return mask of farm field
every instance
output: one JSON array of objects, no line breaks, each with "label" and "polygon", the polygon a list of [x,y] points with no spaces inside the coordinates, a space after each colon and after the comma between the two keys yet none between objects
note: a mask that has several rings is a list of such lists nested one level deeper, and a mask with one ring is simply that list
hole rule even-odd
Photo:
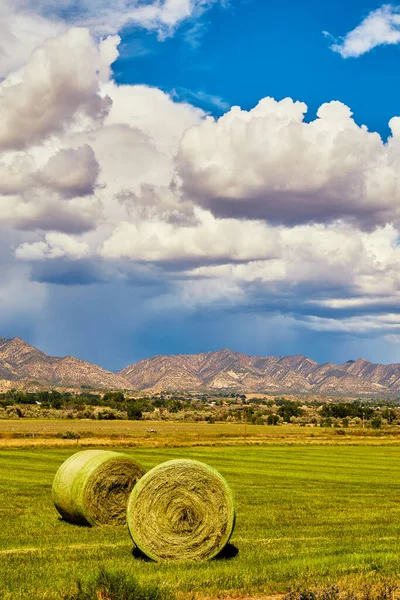
[{"label": "farm field", "polygon": [[[378,431],[370,428],[360,429],[342,429],[315,427],[301,427],[297,425],[269,426],[248,424],[245,429],[244,423],[223,423],[152,421],[125,421],[71,420],[25,419],[15,420],[0,420],[0,447],[71,446],[89,447],[94,446],[142,446],[154,447],[177,446],[226,445],[242,443],[255,444],[356,444],[400,444],[400,427],[386,428]],[[78,434],[79,440],[65,438],[69,433]]]},{"label": "farm field", "polygon": [[214,466],[225,476],[235,495],[237,511],[237,525],[231,542],[238,552],[233,558],[194,564],[158,564],[141,560],[132,556],[132,545],[126,527],[85,528],[68,524],[59,519],[51,501],[51,484],[57,468],[77,448],[0,449],[0,520],[0,595],[2,599],[60,599],[72,588],[76,579],[84,579],[102,567],[121,569],[135,575],[142,581],[159,583],[191,599],[193,591],[200,597],[240,596],[259,593],[271,594],[285,592],[290,582],[335,582],[358,587],[365,581],[377,582],[381,577],[396,577],[400,575],[399,555],[400,551],[400,446],[311,445],[261,446],[242,445],[225,447],[127,448],[126,452],[148,468],[171,458],[195,458]]}]

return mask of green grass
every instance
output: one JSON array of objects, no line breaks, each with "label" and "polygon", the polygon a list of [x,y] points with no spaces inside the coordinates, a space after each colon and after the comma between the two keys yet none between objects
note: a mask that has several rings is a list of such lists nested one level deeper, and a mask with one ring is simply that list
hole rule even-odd
[{"label": "green grass", "polygon": [[285,591],[289,584],[301,580],[347,582],[356,585],[366,578],[373,581],[382,576],[400,576],[400,447],[358,446],[299,446],[130,449],[126,451],[148,468],[171,458],[196,458],[218,469],[226,478],[234,493],[237,510],[237,522],[232,541],[239,551],[235,558],[194,564],[158,564],[142,561],[132,556],[132,545],[126,527],[85,528],[71,525],[59,520],[51,499],[51,483],[57,468],[74,451],[70,449],[4,450],[0,452],[0,591],[0,598],[59,599],[73,587],[74,581],[92,576],[100,567],[123,570],[143,583],[158,583],[175,591],[196,591],[203,595],[217,595],[234,590],[245,593],[260,591],[269,592]]}]

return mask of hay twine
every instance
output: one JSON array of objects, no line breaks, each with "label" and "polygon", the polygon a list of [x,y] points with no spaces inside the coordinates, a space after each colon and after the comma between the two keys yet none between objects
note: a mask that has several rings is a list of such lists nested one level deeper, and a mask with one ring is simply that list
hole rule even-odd
[{"label": "hay twine", "polygon": [[150,558],[157,561],[186,561],[205,560],[215,557],[227,544],[233,531],[235,519],[235,511],[232,493],[225,479],[214,469],[203,463],[193,460],[172,460],[155,467],[144,476],[135,487],[129,499],[127,511],[127,521],[131,536],[137,547]]},{"label": "hay twine", "polygon": [[84,525],[103,525],[112,524],[117,525],[126,523],[126,509],[129,496],[136,483],[145,472],[141,466],[127,455],[111,451],[93,450],[86,450],[74,454],[62,464],[55,476],[52,489],[54,504],[63,519],[72,523]]}]

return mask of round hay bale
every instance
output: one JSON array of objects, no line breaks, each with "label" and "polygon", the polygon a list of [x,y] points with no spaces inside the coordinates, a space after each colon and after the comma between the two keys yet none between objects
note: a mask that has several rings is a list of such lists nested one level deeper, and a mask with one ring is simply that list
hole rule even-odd
[{"label": "round hay bale", "polygon": [[55,507],[65,520],[75,524],[88,525],[124,524],[126,520],[126,509],[129,495],[136,483],[145,472],[143,468],[127,455],[111,451],[93,450],[86,450],[74,454],[61,465],[54,478],[52,490]]},{"label": "round hay bale", "polygon": [[210,559],[216,556],[227,544],[233,531],[235,519],[235,510],[232,494],[226,481],[216,470],[203,463],[193,460],[171,460],[152,469],[137,483],[129,499],[127,511],[127,521],[131,536],[137,547],[148,557],[156,561],[190,561]]}]

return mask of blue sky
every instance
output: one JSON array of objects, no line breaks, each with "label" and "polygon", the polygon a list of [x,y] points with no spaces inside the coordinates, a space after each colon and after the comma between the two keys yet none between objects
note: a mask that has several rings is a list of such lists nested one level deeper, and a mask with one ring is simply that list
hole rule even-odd
[{"label": "blue sky", "polygon": [[199,92],[220,99],[230,105],[239,105],[248,111],[265,95],[280,99],[288,96],[306,103],[309,108],[309,117],[314,118],[316,110],[322,103],[337,99],[351,107],[358,123],[367,125],[369,129],[388,135],[388,120],[399,112],[400,98],[400,85],[396,72],[399,56],[399,48],[395,46],[381,47],[356,59],[344,60],[330,49],[331,41],[322,32],[327,31],[337,39],[355,28],[366,15],[381,6],[381,2],[341,1],[326,3],[309,0],[299,3],[292,0],[282,3],[259,0],[233,0],[225,9],[217,5],[203,17],[198,40],[194,45],[187,42],[196,24],[190,23],[183,25],[175,36],[160,43],[156,34],[128,28],[122,35],[121,56],[114,66],[117,81],[124,83],[144,83],[177,93],[216,115],[221,114],[221,109],[192,95]]},{"label": "blue sky", "polygon": [[266,2],[262,0],[127,0],[41,1],[6,2],[0,22],[0,177],[0,336],[20,336],[54,356],[71,354],[114,370],[151,355],[202,352],[226,347],[251,354],[305,354],[321,362],[342,362],[362,356],[377,362],[400,362],[400,251],[398,247],[400,218],[400,119],[400,88],[397,71],[400,49],[400,6],[370,2]]}]

